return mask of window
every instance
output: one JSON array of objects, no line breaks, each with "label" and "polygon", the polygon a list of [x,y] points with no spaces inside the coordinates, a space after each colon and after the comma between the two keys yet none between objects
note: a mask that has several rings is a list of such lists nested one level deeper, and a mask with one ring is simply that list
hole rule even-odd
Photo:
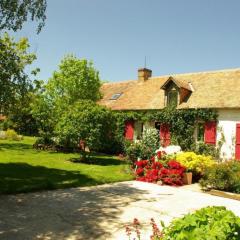
[{"label": "window", "polygon": [[139,121],[135,122],[134,127],[134,136],[135,140],[139,140],[142,139],[143,127],[143,123],[141,122],[137,122]]},{"label": "window", "polygon": [[167,97],[167,106],[174,106],[176,107],[178,103],[178,91],[174,89],[173,89],[169,91],[168,90]]},{"label": "window", "polygon": [[199,122],[197,123],[196,136],[196,141],[199,142],[204,142],[204,130],[205,132],[204,124],[203,122]]},{"label": "window", "polygon": [[116,100],[123,94],[121,93],[116,93],[115,95],[114,93],[110,99],[111,100]]}]

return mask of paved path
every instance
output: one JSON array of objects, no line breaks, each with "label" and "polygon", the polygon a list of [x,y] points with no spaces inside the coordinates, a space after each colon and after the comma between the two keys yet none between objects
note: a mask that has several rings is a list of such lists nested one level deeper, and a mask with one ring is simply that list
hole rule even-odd
[{"label": "paved path", "polygon": [[124,233],[124,228],[125,224],[131,222],[135,216],[142,222],[144,227],[150,226],[147,224],[152,216],[157,221],[162,220],[168,223],[175,217],[179,217],[188,212],[191,212],[202,207],[210,205],[222,205],[233,211],[240,216],[240,202],[235,200],[226,199],[210,195],[194,190],[187,188],[176,188],[146,183],[133,181],[114,184],[110,184],[94,187],[78,188],[34,193],[4,196],[0,196],[0,240],[33,240],[37,239],[52,240],[78,240],[82,239],[89,240],[127,239]]}]

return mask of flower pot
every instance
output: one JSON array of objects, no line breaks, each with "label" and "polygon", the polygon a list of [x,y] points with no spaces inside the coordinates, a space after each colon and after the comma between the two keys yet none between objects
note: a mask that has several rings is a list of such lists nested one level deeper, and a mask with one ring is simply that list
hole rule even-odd
[{"label": "flower pot", "polygon": [[192,184],[192,172],[187,172],[183,174],[183,183],[184,185],[188,185]]}]

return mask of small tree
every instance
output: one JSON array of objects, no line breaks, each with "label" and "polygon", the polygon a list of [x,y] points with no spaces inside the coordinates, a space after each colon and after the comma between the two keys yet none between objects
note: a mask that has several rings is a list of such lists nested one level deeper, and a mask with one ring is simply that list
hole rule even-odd
[{"label": "small tree", "polygon": [[85,159],[86,155],[85,146],[87,146],[90,150],[101,151],[105,144],[109,143],[114,136],[114,123],[115,125],[114,117],[111,111],[104,107],[98,105],[91,101],[83,100],[75,103],[65,112],[59,120],[56,126],[55,131],[61,145],[68,147],[75,148],[79,147],[80,142],[82,142],[84,146],[81,150],[83,159]]}]

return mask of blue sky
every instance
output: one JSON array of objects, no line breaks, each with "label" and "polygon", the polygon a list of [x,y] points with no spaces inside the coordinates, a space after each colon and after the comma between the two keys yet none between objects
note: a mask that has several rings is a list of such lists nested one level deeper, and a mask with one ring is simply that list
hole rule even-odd
[{"label": "blue sky", "polygon": [[222,69],[240,67],[240,0],[232,0],[141,0],[48,0],[47,16],[46,25],[40,34],[36,35],[36,25],[27,22],[22,30],[15,34],[17,37],[24,36],[29,38],[31,45],[31,50],[36,52],[38,59],[33,65],[41,68],[39,78],[46,80],[50,77],[65,54],[72,53],[81,58],[86,58],[93,61],[95,66],[99,71],[102,80],[117,81],[132,79],[137,79],[137,69],[144,66],[144,57],[147,56],[147,67],[153,70],[153,76],[177,73],[191,72]]}]

